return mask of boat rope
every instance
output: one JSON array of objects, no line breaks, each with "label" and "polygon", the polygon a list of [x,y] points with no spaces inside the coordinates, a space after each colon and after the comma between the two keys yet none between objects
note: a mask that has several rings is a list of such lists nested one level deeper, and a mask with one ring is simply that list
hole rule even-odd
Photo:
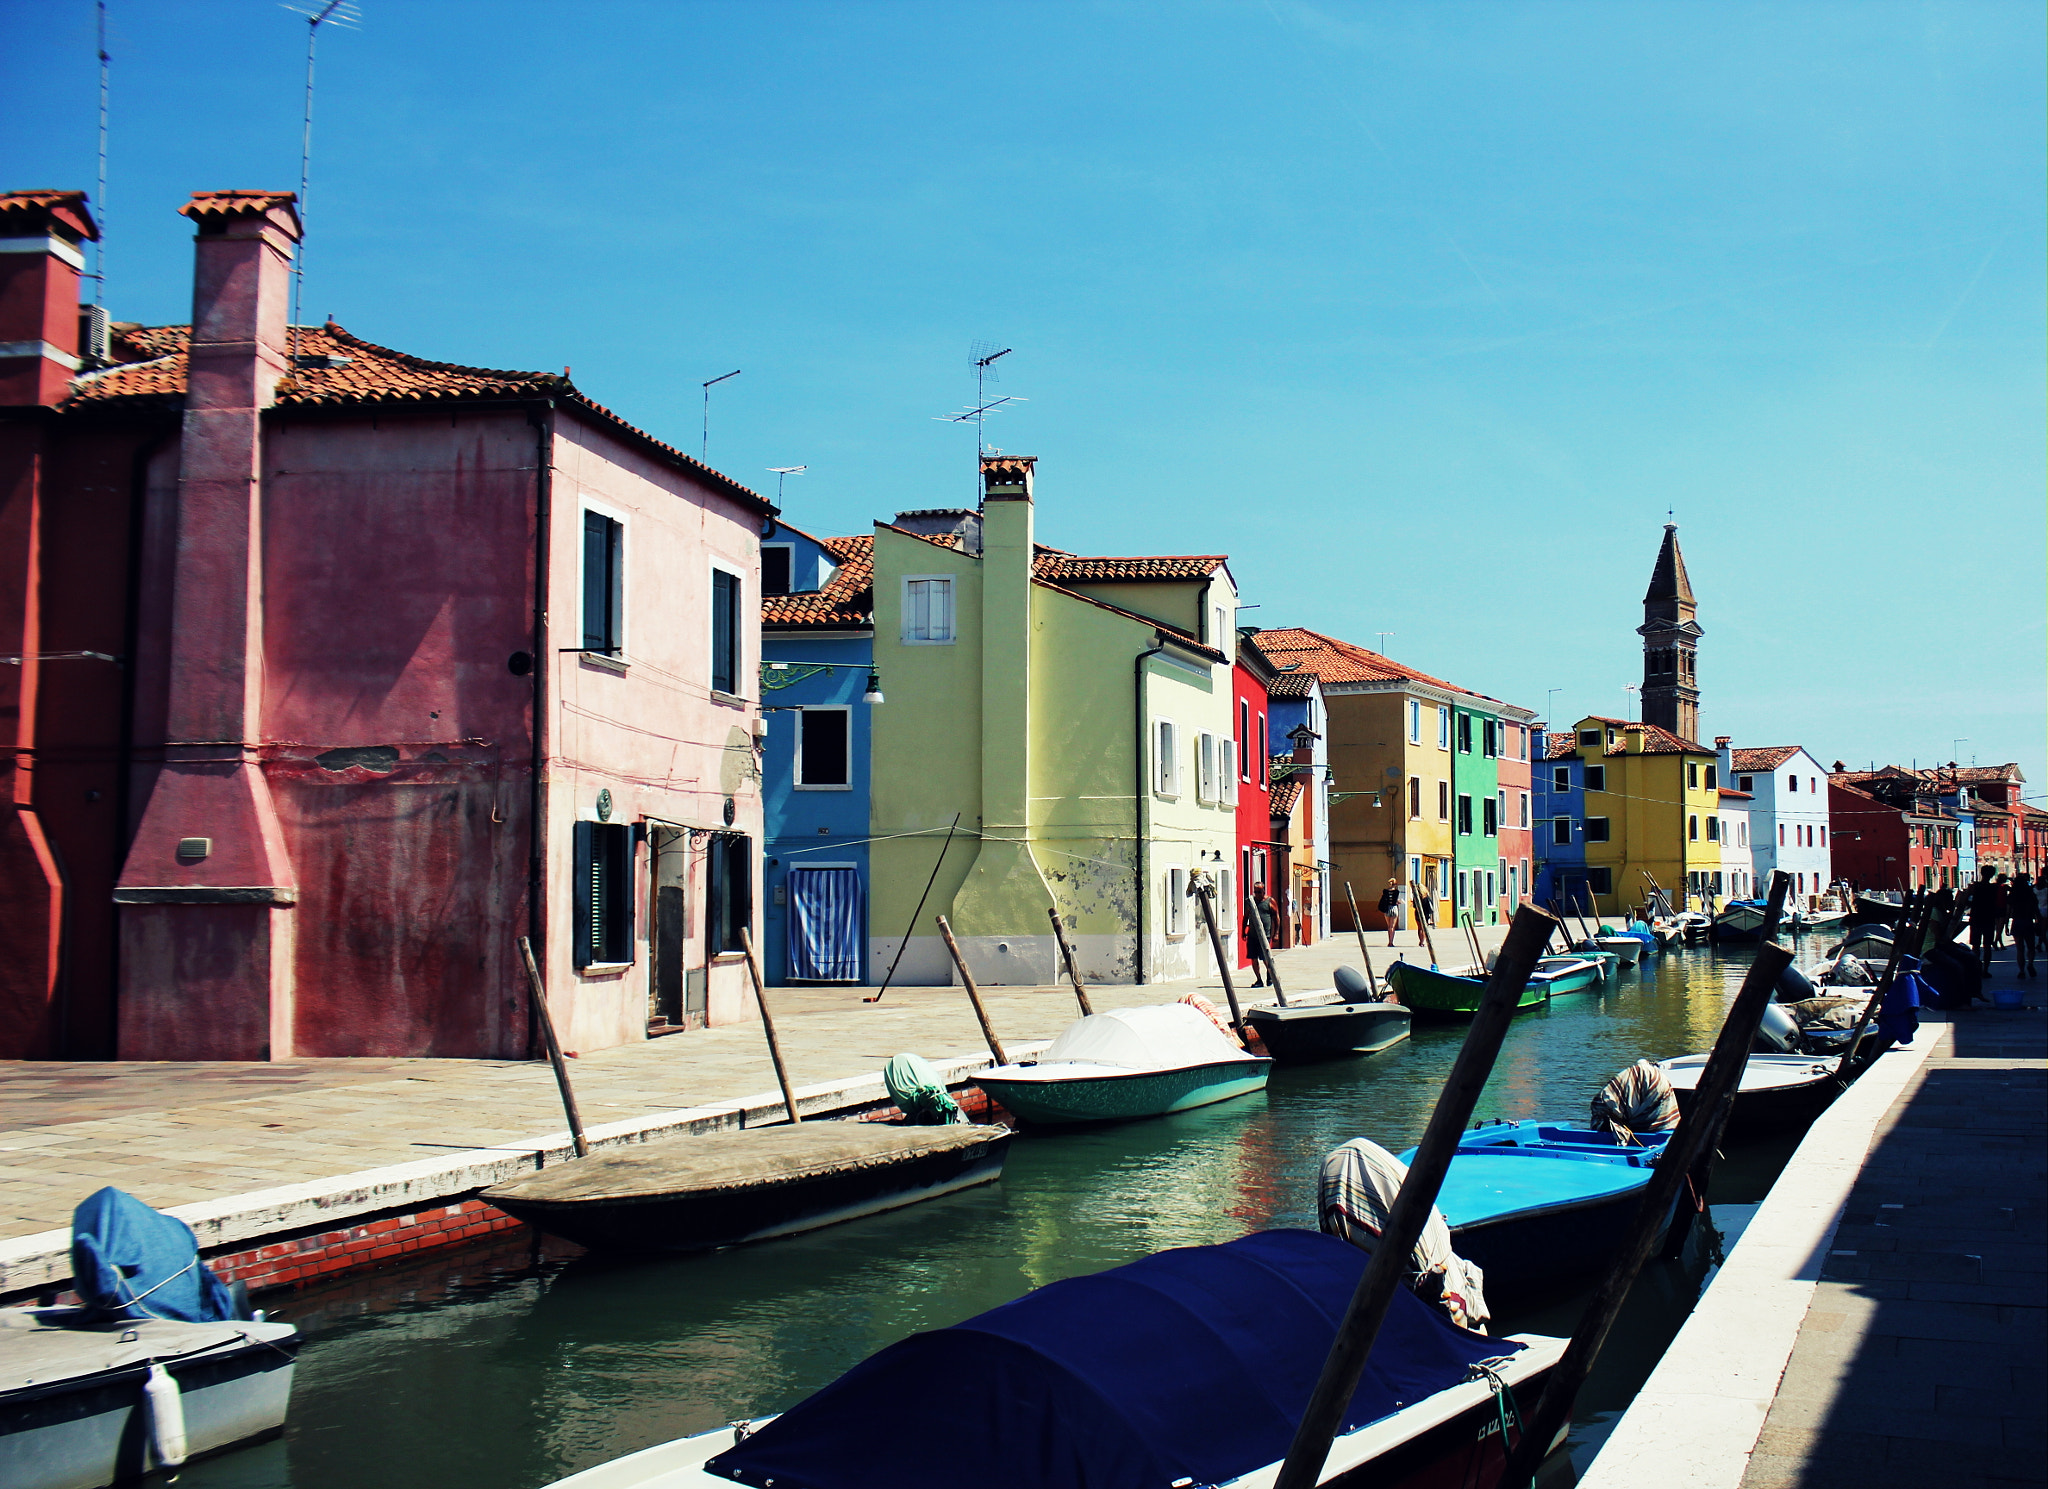
[{"label": "boat rope", "polygon": [[[164,1278],[156,1284],[140,1293],[123,1299],[124,1306],[137,1306],[144,1299],[195,1268],[198,1264],[198,1258],[195,1252],[193,1259],[177,1271]],[[156,1314],[153,1310],[143,1308],[144,1314],[153,1318],[164,1319],[163,1315]]]},{"label": "boat rope", "polygon": [[[1493,1361],[1480,1361],[1472,1364],[1468,1372],[1467,1380],[1483,1378],[1489,1383],[1496,1411],[1504,1459],[1511,1456],[1515,1441],[1519,1441],[1524,1430],[1515,1396],[1495,1368]],[[1508,1432],[1512,1421],[1515,1437],[1512,1442]]]}]

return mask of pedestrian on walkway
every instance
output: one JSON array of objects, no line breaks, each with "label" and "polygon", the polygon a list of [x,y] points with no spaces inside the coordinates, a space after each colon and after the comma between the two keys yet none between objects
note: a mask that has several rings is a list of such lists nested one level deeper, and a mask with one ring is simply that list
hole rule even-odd
[{"label": "pedestrian on walkway", "polygon": [[[1276,904],[1265,887],[1260,885],[1254,888],[1247,909],[1247,917],[1256,916],[1262,933],[1264,947],[1269,955],[1277,934],[1278,918]],[[1256,954],[1253,960],[1253,987],[1265,986],[1261,976],[1265,965]]]},{"label": "pedestrian on walkway", "polygon": [[2004,887],[1999,884],[1997,871],[1986,869],[1982,880],[1971,888],[1968,916],[1970,942],[1984,971],[1989,972],[1991,959],[2004,925],[2006,912]]},{"label": "pedestrian on walkway", "polygon": [[1378,903],[1378,908],[1383,917],[1387,934],[1387,943],[1390,947],[1394,945],[1397,930],[1401,928],[1402,921],[1401,906],[1402,898],[1398,880],[1390,877]]},{"label": "pedestrian on walkway", "polygon": [[2008,887],[2005,910],[2011,929],[2020,975],[2030,977],[2035,976],[2035,958],[2042,927],[2035,891],[2028,874],[2020,873],[2015,876]]}]

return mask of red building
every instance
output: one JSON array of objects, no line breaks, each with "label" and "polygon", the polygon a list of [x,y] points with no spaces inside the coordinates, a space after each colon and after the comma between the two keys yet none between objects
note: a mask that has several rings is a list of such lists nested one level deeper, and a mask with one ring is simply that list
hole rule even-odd
[{"label": "red building", "polygon": [[[561,374],[489,370],[418,359],[325,327],[287,326],[287,287],[300,226],[290,193],[200,192],[180,210],[195,228],[191,325],[114,325],[101,345],[80,342],[79,245],[96,234],[79,193],[0,195],[0,393],[0,651],[8,809],[0,812],[0,1056],[249,1059],[348,1055],[523,1056],[529,1042],[519,938],[532,937],[565,1045],[587,1049],[642,1037],[653,1015],[714,1022],[749,1012],[738,935],[750,924],[761,811],[755,757],[759,530],[770,503],[600,408]],[[692,918],[648,937],[661,887],[684,889]]]},{"label": "red building", "polygon": [[1500,916],[1503,922],[1511,919],[1522,900],[1533,894],[1533,845],[1531,785],[1531,723],[1505,717],[1500,725],[1504,737],[1497,765],[1499,789],[1499,856]]},{"label": "red building", "polygon": [[1885,890],[1952,888],[1957,880],[1959,822],[1928,797],[1906,792],[1897,803],[1832,777],[1829,786],[1829,810],[1834,874],[1857,888]]},{"label": "red building", "polygon": [[1235,818],[1238,859],[1234,888],[1226,883],[1225,891],[1236,899],[1240,933],[1236,950],[1239,967],[1251,964],[1251,942],[1241,923],[1254,893],[1263,888],[1279,905],[1285,898],[1284,868],[1276,864],[1276,849],[1283,853],[1286,845],[1273,839],[1271,804],[1271,754],[1269,685],[1279,674],[1248,633],[1241,633],[1232,672],[1233,706],[1233,746],[1239,776]]}]

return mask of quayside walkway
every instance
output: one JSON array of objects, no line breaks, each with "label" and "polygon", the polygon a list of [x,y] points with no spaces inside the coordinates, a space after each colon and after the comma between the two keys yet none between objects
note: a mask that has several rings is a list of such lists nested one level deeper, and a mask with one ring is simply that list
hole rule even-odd
[{"label": "quayside walkway", "polygon": [[[308,1059],[272,1063],[0,1062],[0,1297],[66,1278],[69,1214],[83,1197],[110,1183],[190,1221],[210,1254],[358,1222],[385,1225],[399,1212],[469,1192],[569,1150],[559,1101],[547,1062],[428,1059]],[[896,986],[876,1005],[862,1001],[874,988],[772,988],[769,995],[789,1071],[805,1113],[843,1111],[884,1101],[878,1072],[885,1059],[906,1049],[924,1055],[956,1082],[990,1061],[963,989]],[[750,1023],[681,1034],[582,1055],[569,1063],[581,1113],[594,1142],[622,1141],[780,1119],[781,1102],[759,1024]],[[985,988],[991,1022],[1012,1058],[1030,1055],[1078,1013],[1069,987]],[[1360,962],[1355,938],[1345,934],[1277,954],[1285,987],[1328,987],[1334,966]],[[1223,1005],[1221,983],[1214,979],[1090,988],[1097,1010],[1171,1000],[1194,990]],[[1241,999],[1249,1007],[1271,1000],[1239,975]],[[1487,927],[1479,933],[1488,952],[1504,938],[1505,927]],[[1376,969],[1389,958],[1382,935],[1373,938]],[[1410,933],[1393,953],[1416,957]]]},{"label": "quayside walkway", "polygon": [[1582,1489],[1613,1489],[1645,1482],[1686,1489],[1862,1489],[1877,1485],[1938,1483],[1949,1489],[2048,1483],[2048,1022],[2048,977],[2017,979],[2008,951],[1997,959],[1989,988],[2020,988],[2029,1007],[2014,1012],[1979,1008],[1922,1025],[1917,1060],[1907,1050],[1890,1053],[1813,1128],[1688,1322],[1581,1481]]}]

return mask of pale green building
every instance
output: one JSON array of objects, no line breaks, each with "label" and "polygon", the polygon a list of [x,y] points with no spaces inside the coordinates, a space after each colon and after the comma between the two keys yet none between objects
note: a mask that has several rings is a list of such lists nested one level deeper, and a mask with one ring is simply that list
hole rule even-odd
[{"label": "pale green building", "polygon": [[[1238,596],[1223,556],[1085,558],[1035,543],[1032,458],[984,458],[981,508],[903,513],[873,532],[875,659],[888,702],[874,711],[871,797],[870,968],[877,979],[898,959],[895,982],[939,985],[955,978],[934,917],[946,915],[978,982],[1051,983],[1059,972],[1047,909],[1058,908],[1085,977],[1100,982],[1159,981],[1214,967],[1188,882],[1201,869],[1219,885],[1221,930],[1231,933],[1238,761],[1230,698]],[[958,830],[940,862],[941,846],[957,812]],[[929,899],[909,923],[929,880]]]}]

